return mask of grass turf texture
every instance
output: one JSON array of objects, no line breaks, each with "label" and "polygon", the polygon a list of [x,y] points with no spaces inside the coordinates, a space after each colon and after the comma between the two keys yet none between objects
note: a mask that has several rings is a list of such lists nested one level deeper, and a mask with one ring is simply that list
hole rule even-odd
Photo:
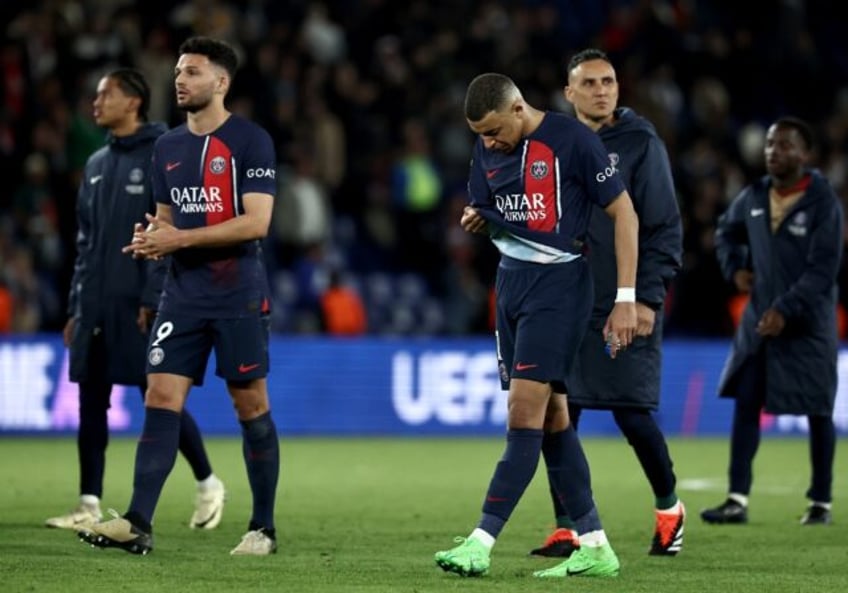
[{"label": "grass turf texture", "polygon": [[[188,530],[194,492],[194,480],[181,457],[164,489],[155,520],[155,550],[147,557],[133,556],[119,550],[98,550],[79,542],[73,532],[43,528],[44,518],[67,511],[76,503],[78,475],[74,440],[61,438],[37,439],[0,438],[0,510],[0,572],[3,592],[184,592],[251,591],[415,593],[462,591],[497,592],[532,591],[616,592],[840,592],[848,589],[848,464],[842,450],[836,451],[834,524],[826,527],[803,527],[798,524],[809,474],[806,439],[765,439],[755,464],[755,483],[748,526],[707,526],[700,521],[698,510],[721,502],[725,495],[726,439],[673,440],[670,444],[678,475],[679,491],[689,511],[683,551],[675,558],[647,556],[653,526],[652,495],[632,452],[623,439],[586,439],[585,446],[592,465],[595,495],[607,533],[622,563],[618,579],[569,579],[564,582],[534,579],[531,571],[553,565],[556,561],[528,557],[526,552],[543,541],[552,523],[545,473],[540,469],[494,549],[490,575],[468,580],[444,573],[433,564],[433,552],[453,546],[452,537],[468,534],[476,522],[490,474],[504,447],[500,439],[283,439],[280,487],[277,506],[279,552],[270,558],[231,557],[227,554],[245,532],[251,503],[238,440],[208,439],[207,446],[216,471],[227,483],[228,501],[222,524],[215,532]],[[135,440],[114,438],[108,451],[104,506],[124,511],[130,496]]]}]

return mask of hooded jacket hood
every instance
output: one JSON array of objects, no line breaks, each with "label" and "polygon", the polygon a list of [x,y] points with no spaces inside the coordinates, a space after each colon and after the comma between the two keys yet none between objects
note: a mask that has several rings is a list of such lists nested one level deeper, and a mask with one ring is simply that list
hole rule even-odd
[{"label": "hooded jacket hood", "polygon": [[619,107],[614,110],[615,120],[614,125],[610,126],[606,125],[600,128],[599,134],[605,143],[609,140],[616,138],[620,136],[637,132],[642,133],[646,133],[654,137],[658,136],[655,128],[652,123],[643,117],[637,114],[631,109],[627,107]]}]

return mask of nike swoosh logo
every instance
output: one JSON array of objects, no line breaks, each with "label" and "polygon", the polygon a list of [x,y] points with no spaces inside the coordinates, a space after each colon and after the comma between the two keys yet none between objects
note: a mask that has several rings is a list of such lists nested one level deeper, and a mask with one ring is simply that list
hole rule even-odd
[{"label": "nike swoosh logo", "polygon": [[495,169],[486,172],[486,178],[488,179],[492,179],[499,171],[499,169]]},{"label": "nike swoosh logo", "polygon": [[753,218],[754,217],[760,216],[764,214],[764,208],[755,208],[750,210],[750,214]]},{"label": "nike swoosh logo", "polygon": [[259,363],[249,364],[251,365],[246,365],[242,363],[238,368],[239,373],[247,373],[258,368],[260,366]]},{"label": "nike swoosh logo", "polygon": [[90,177],[89,181],[91,185],[93,185],[97,183],[101,180],[103,176],[101,175],[96,175],[98,176],[94,176]]},{"label": "nike swoosh logo", "polygon": [[516,363],[514,368],[518,371],[521,371],[530,369],[538,367],[538,364],[532,364]]},{"label": "nike swoosh logo", "polygon": [[486,502],[506,502],[510,499],[503,497],[487,496],[486,500],[488,501]]},{"label": "nike swoosh logo", "polygon": [[578,575],[586,572],[590,570],[591,566],[587,566],[587,567],[580,569],[575,569],[567,568],[566,570],[566,574],[570,576]]},{"label": "nike swoosh logo", "polygon": [[167,163],[166,166],[166,171],[170,171],[176,168],[181,165],[181,162],[176,162],[172,163]]}]

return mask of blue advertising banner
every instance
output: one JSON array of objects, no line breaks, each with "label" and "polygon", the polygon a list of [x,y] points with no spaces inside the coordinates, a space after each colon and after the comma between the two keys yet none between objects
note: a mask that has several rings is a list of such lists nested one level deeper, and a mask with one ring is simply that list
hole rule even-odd
[{"label": "blue advertising banner", "polygon": [[[271,345],[270,401],[281,435],[498,435],[505,431],[506,395],[500,388],[492,339],[425,339],[379,338],[349,339],[273,337]],[[78,424],[78,387],[67,380],[67,353],[58,335],[4,338],[0,343],[0,434],[25,433],[74,433]],[[729,430],[733,402],[715,396],[718,377],[730,344],[724,341],[667,340],[664,347],[663,394],[658,419],[668,436],[725,435]],[[203,386],[192,388],[187,405],[206,434],[239,434],[239,429],[223,382],[214,375],[214,355],[209,364]],[[139,433],[143,419],[143,402],[137,387],[114,387],[108,419],[113,433]],[[844,351],[839,360],[840,385],[834,417],[840,434],[848,432],[848,386],[848,351]],[[806,417],[763,415],[764,434],[798,434],[806,432]],[[581,420],[581,434],[618,434],[610,413],[588,411]]]}]

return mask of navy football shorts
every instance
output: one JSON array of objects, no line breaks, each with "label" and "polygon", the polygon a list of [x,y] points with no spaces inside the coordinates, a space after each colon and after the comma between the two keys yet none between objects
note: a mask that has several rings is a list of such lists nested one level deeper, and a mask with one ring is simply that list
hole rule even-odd
[{"label": "navy football shorts", "polygon": [[589,321],[593,297],[593,289],[587,263],[583,258],[567,263],[553,264],[539,264],[502,257],[497,271],[496,286],[496,334],[500,381],[503,389],[508,389],[511,378],[529,379],[552,384],[554,392],[564,393],[568,374]]},{"label": "navy football shorts", "polygon": [[214,349],[216,361],[216,375],[228,381],[247,381],[267,377],[269,362],[268,347],[270,328],[270,316],[266,315],[229,319],[217,319],[199,318],[160,312],[157,316],[150,334],[147,352],[147,373],[163,373],[174,374],[191,378],[196,386],[202,385],[210,352]]}]

